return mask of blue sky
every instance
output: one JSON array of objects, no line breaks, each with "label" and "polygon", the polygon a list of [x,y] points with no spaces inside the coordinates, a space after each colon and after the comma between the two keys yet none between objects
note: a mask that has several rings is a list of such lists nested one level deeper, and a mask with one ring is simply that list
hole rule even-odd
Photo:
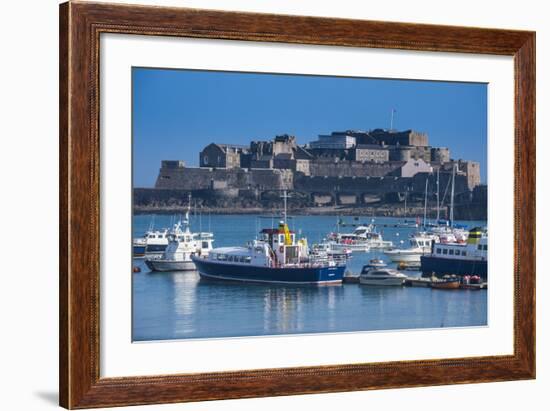
[{"label": "blue sky", "polygon": [[487,150],[487,84],[314,76],[133,68],[133,131],[134,187],[153,187],[162,160],[184,160],[188,166],[198,166],[200,149],[212,142],[248,145],[251,140],[269,140],[278,134],[296,135],[299,145],[317,139],[317,134],[328,134],[335,130],[389,128],[392,107],[397,111],[394,117],[394,128],[399,130],[412,129],[428,133],[430,145],[450,147],[452,157],[478,161],[481,165],[481,180],[486,182]]}]

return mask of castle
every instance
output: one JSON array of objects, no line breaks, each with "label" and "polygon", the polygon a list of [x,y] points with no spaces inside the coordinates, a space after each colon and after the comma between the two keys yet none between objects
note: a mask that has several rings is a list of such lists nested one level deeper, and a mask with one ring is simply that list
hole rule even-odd
[{"label": "castle", "polygon": [[313,205],[340,204],[360,205],[383,201],[388,202],[404,202],[404,196],[423,198],[427,179],[429,196],[434,197],[439,189],[440,199],[448,192],[453,169],[455,169],[455,195],[464,202],[470,201],[480,187],[480,171],[478,162],[451,159],[449,148],[429,146],[428,134],[410,130],[402,131],[375,129],[367,131],[350,130],[333,132],[327,135],[319,135],[317,140],[305,145],[298,145],[294,136],[280,135],[269,141],[253,141],[247,146],[210,143],[200,153],[200,167],[187,167],[183,161],[163,160],[154,189],[163,190],[209,191],[221,195],[237,197],[254,191],[256,197],[265,191],[289,190],[308,195]]}]

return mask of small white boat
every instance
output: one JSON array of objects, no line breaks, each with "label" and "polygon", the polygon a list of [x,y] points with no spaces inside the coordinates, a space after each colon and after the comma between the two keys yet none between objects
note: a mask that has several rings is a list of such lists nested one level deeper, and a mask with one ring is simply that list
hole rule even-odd
[{"label": "small white boat", "polygon": [[159,271],[163,272],[170,271],[184,271],[195,270],[195,264],[191,258],[193,255],[202,256],[207,255],[212,248],[212,244],[213,240],[212,236],[207,237],[202,232],[202,237],[198,240],[196,234],[188,233],[182,237],[171,236],[169,243],[161,258],[149,258],[145,260],[146,265],[153,271]]},{"label": "small white boat", "polygon": [[335,242],[333,247],[338,247],[350,249],[351,251],[358,252],[369,252],[371,248],[382,249],[392,247],[393,243],[390,241],[385,241],[380,233],[375,231],[374,224],[364,225],[359,226],[351,233],[331,233],[328,237],[329,241]]},{"label": "small white boat", "polygon": [[422,233],[413,236],[409,239],[410,247],[401,249],[392,249],[384,251],[384,254],[390,258],[392,262],[401,263],[420,263],[420,256],[431,253],[432,244],[435,239],[433,235],[429,235]]},{"label": "small white boat", "polygon": [[369,252],[370,248],[368,244],[360,242],[345,241],[341,243],[334,242],[329,240],[330,246],[331,251],[344,252]]},{"label": "small white boat", "polygon": [[152,257],[146,258],[145,262],[150,270],[163,272],[170,271],[182,271],[195,270],[195,264],[191,257],[194,256],[206,256],[212,249],[213,237],[213,233],[191,233],[189,226],[189,216],[190,206],[189,204],[183,223],[184,230],[181,229],[181,223],[177,223],[174,228],[168,235],[169,242],[164,252],[161,257]]},{"label": "small white boat", "polygon": [[368,266],[364,266],[359,278],[359,283],[364,285],[387,286],[399,286],[403,285],[407,277],[401,273],[396,270],[385,268],[373,268]]},{"label": "small white boat", "polygon": [[327,240],[321,243],[313,245],[311,252],[313,254],[321,255],[325,254],[330,257],[337,259],[344,259],[351,258],[352,250],[349,248],[330,240]]}]

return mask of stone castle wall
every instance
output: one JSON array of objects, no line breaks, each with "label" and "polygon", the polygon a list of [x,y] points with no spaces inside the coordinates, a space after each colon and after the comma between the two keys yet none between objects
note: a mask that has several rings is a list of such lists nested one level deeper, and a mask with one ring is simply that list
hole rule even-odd
[{"label": "stone castle wall", "polygon": [[366,163],[345,160],[335,161],[331,159],[318,159],[309,163],[309,172],[311,176],[320,177],[338,177],[342,176],[349,177],[380,177],[397,173],[403,164],[402,162],[388,162],[384,163],[364,162]]},{"label": "stone castle wall", "polygon": [[167,189],[194,190],[204,190],[214,188],[218,189],[231,188],[243,189],[247,188],[262,189],[292,189],[293,183],[293,173],[288,170],[266,169],[243,169],[239,168],[221,169],[199,168],[161,168],[154,188]]},{"label": "stone castle wall", "polygon": [[[373,176],[336,174],[336,169],[327,164],[327,169],[323,171],[323,175],[309,175],[299,172],[293,172],[289,170],[267,169],[242,169],[238,168],[226,169],[191,168],[161,168],[155,187],[156,189],[193,191],[200,190],[256,190],[264,191],[281,190],[292,190],[308,192],[356,192],[382,194],[391,193],[424,193],[426,181],[428,178],[428,193],[436,193],[436,175],[422,172],[410,177],[404,177],[387,175]],[[471,195],[468,177],[464,175],[455,175],[455,192],[457,196],[462,194]],[[439,187],[441,199],[447,189],[447,196],[450,196],[450,183],[451,175],[447,173],[440,173]],[[354,171],[360,169],[350,165],[350,170]]]}]

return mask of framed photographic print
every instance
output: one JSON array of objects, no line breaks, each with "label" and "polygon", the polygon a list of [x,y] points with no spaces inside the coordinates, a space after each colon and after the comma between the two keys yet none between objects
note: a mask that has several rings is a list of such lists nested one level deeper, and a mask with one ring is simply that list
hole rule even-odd
[{"label": "framed photographic print", "polygon": [[60,404],[68,409],[527,379],[535,377],[535,36],[534,32],[139,6],[71,2],[60,5]]}]

